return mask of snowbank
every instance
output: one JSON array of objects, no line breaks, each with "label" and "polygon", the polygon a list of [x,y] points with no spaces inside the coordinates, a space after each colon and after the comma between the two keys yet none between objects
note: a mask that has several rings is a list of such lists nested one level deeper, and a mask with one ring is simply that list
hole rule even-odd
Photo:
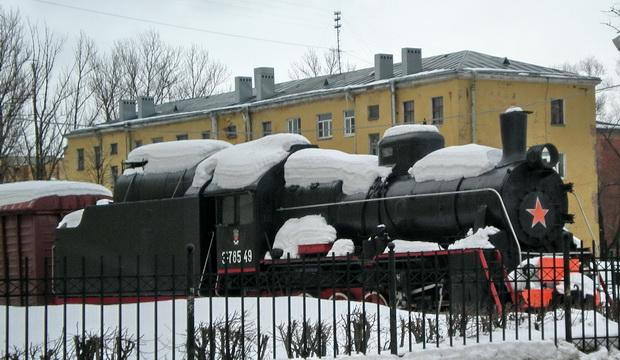
[{"label": "snowbank", "polygon": [[467,237],[456,241],[448,247],[448,250],[464,249],[477,248],[494,248],[494,245],[489,242],[488,237],[499,232],[499,229],[492,226],[490,226],[483,228],[479,229],[474,234],[471,228],[467,234]]},{"label": "snowbank", "polygon": [[279,248],[283,250],[283,254],[282,258],[287,258],[287,253],[292,258],[298,258],[298,245],[311,244],[325,244],[334,242],[336,239],[336,231],[332,226],[328,225],[325,219],[320,215],[310,215],[300,218],[293,218],[286,221],[278,231],[275,238],[273,248]]},{"label": "snowbank", "polygon": [[391,136],[395,136],[407,133],[418,132],[433,132],[440,133],[436,126],[432,125],[414,124],[405,124],[403,125],[399,125],[388,128],[384,133],[383,138],[386,138]]},{"label": "snowbank", "polygon": [[[207,139],[203,140],[191,140],[173,141],[150,144],[139,147],[131,151],[128,155],[127,162],[134,162],[149,161],[144,167],[144,173],[161,173],[178,171],[190,168],[211,155],[221,150],[231,146],[232,145],[224,141]],[[128,168],[123,175],[128,175],[136,171]]]},{"label": "snowbank", "polygon": [[289,157],[285,165],[285,180],[287,186],[295,185],[304,186],[309,186],[313,183],[326,183],[341,180],[343,181],[343,190],[344,194],[366,193],[377,177],[385,177],[391,172],[391,168],[379,166],[377,156],[371,155],[355,155],[336,150],[319,149],[313,148],[298,151]]},{"label": "snowbank", "polygon": [[64,181],[26,181],[4,184],[0,184],[0,206],[25,202],[34,200],[40,198],[51,196],[90,195],[99,195],[112,197],[112,193],[106,188],[100,185],[82,182]]},{"label": "snowbank", "polygon": [[[437,243],[429,242],[418,241],[398,240],[393,240],[394,246],[395,244],[394,251],[396,253],[417,252],[432,251],[438,251],[443,250]],[[386,247],[383,253],[388,253],[390,248]]]},{"label": "snowbank", "polygon": [[420,182],[427,181],[448,181],[458,179],[462,177],[468,178],[478,176],[492,170],[499,162],[502,156],[502,150],[481,145],[473,144],[468,145],[447,147],[433,152],[427,155],[415,163],[409,170],[409,174],[414,177],[416,181]]},{"label": "snowbank", "polygon": [[212,178],[212,183],[224,189],[234,189],[246,187],[256,182],[266,172],[285,158],[293,145],[310,143],[304,136],[293,134],[274,134],[252,141],[229,147],[206,159],[199,164],[196,170],[191,189],[198,189]]},{"label": "snowbank", "polygon": [[330,251],[328,252],[327,257],[336,256],[347,256],[347,254],[353,254],[355,250],[354,244],[351,239],[339,239],[334,242]]}]

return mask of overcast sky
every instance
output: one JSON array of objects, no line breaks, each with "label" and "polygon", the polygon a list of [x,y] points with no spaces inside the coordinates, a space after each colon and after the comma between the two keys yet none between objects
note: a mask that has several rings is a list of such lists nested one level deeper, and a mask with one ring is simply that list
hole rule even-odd
[{"label": "overcast sky", "polygon": [[3,8],[16,9],[31,20],[44,21],[54,30],[66,37],[68,47],[81,30],[94,38],[100,49],[108,49],[114,41],[150,29],[155,29],[170,43],[182,45],[197,43],[209,49],[212,55],[227,65],[232,75],[252,75],[253,67],[270,66],[275,68],[277,82],[286,80],[291,62],[299,59],[309,46],[326,48],[335,47],[336,37],[333,27],[333,10],[342,11],[341,45],[344,59],[360,68],[371,66],[374,52],[394,53],[395,62],[400,62],[400,47],[421,47],[423,57],[462,50],[472,50],[546,66],[578,61],[587,56],[597,56],[613,74],[619,53],[612,44],[613,30],[601,24],[611,20],[620,25],[620,19],[614,19],[604,12],[615,2],[604,0],[584,0],[452,1],[284,0],[96,0],[0,0]]}]

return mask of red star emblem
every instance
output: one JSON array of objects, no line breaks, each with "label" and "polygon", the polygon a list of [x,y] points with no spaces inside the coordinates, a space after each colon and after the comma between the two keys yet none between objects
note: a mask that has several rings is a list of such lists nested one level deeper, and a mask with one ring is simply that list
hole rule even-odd
[{"label": "red star emblem", "polygon": [[533,216],[532,225],[532,229],[536,224],[540,223],[545,227],[546,227],[546,223],[545,216],[549,210],[550,209],[544,209],[542,206],[540,201],[538,197],[536,199],[535,209],[527,209],[525,210]]}]

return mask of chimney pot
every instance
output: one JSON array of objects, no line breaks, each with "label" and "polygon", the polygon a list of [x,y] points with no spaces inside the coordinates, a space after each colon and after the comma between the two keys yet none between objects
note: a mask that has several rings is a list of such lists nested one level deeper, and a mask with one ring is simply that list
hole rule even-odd
[{"label": "chimney pot", "polygon": [[235,90],[236,102],[240,103],[245,101],[252,97],[252,77],[238,76],[235,79]]},{"label": "chimney pot", "polygon": [[386,79],[393,77],[393,56],[390,54],[375,54],[374,62],[375,66],[375,80],[379,80]]},{"label": "chimney pot", "polygon": [[256,99],[261,100],[266,99],[272,97],[275,93],[274,68],[268,67],[260,67],[254,69],[254,78],[256,89]]},{"label": "chimney pot", "polygon": [[422,52],[420,48],[401,48],[401,57],[402,75],[414,74],[422,71]]}]

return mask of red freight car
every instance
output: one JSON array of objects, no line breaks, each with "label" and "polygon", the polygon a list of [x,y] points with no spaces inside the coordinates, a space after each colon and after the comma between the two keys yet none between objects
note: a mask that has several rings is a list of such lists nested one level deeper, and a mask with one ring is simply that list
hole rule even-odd
[{"label": "red freight car", "polygon": [[[28,181],[0,185],[0,282],[4,288],[0,290],[4,296],[0,299],[0,303],[5,304],[25,305],[27,294],[33,294],[28,297],[28,303],[35,304],[43,302],[42,298],[33,295],[41,291],[38,287],[45,286],[42,280],[47,276],[51,277],[51,259],[46,272],[45,265],[45,258],[52,258],[52,247],[55,237],[55,230],[58,224],[67,213],[96,204],[97,200],[111,198],[111,192],[103,186],[87,183],[64,181]],[[29,279],[27,288],[25,279]]]}]

